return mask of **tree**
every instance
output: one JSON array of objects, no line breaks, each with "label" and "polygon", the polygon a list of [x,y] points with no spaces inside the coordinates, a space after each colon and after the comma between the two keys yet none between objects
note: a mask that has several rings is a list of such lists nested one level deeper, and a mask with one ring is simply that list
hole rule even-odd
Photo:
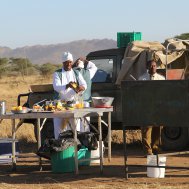
[{"label": "tree", "polygon": [[42,75],[45,77],[51,76],[55,71],[57,68],[56,66],[50,63],[46,63],[44,64],[39,68]]},{"label": "tree", "polygon": [[185,40],[189,40],[189,33],[185,33],[181,34],[174,37],[180,39]]},{"label": "tree", "polygon": [[7,71],[8,64],[9,60],[6,58],[0,58],[0,78],[2,78],[2,76],[6,75]]},{"label": "tree", "polygon": [[11,58],[12,70],[12,71],[16,71],[20,73],[22,76],[23,78],[24,76],[29,74],[29,68],[33,67],[32,63],[26,58]]}]

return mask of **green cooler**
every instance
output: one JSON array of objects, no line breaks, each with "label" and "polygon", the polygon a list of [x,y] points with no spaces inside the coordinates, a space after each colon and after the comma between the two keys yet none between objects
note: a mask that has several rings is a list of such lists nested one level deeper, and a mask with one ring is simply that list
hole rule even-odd
[{"label": "green cooler", "polygon": [[[74,146],[72,146],[68,148],[67,149],[60,152],[55,152],[51,154],[51,159],[52,171],[56,173],[60,173],[73,172],[75,171],[74,150]],[[82,147],[78,152],[78,160],[88,158],[90,158],[90,151],[87,150],[89,149],[83,146]],[[86,161],[82,162],[79,162],[79,166],[84,166],[82,165],[88,166],[90,165],[90,161]]]}]

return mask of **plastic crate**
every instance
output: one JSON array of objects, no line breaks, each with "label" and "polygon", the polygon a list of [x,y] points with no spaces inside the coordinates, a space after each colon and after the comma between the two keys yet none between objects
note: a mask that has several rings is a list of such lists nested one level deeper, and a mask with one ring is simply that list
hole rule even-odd
[{"label": "plastic crate", "polygon": [[140,32],[118,32],[117,35],[117,47],[119,48],[123,47],[127,47],[128,44],[133,41],[140,40],[142,39],[142,33]]},{"label": "plastic crate", "polygon": [[[56,173],[60,173],[73,172],[75,171],[75,167],[74,152],[74,147],[72,146],[63,151],[54,153],[51,154],[51,159],[52,171]],[[90,158],[90,151],[89,153],[88,148],[82,147],[78,152],[78,160],[88,158]],[[83,162],[79,162],[79,166],[88,165],[90,165],[90,161],[87,161]]]}]

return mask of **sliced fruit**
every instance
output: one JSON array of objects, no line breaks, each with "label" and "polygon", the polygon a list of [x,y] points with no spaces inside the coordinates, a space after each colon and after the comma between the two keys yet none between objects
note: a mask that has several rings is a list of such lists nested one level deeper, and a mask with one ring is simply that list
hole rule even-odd
[{"label": "sliced fruit", "polygon": [[17,109],[17,110],[21,111],[19,110],[22,110],[22,106],[18,106]]}]

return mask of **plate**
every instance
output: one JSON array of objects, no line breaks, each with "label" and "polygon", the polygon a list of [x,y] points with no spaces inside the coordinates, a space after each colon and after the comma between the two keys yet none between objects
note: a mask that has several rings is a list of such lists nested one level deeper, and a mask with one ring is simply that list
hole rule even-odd
[{"label": "plate", "polygon": [[30,112],[37,113],[53,113],[53,111],[41,110],[36,110],[34,109]]},{"label": "plate", "polygon": [[12,113],[17,114],[22,114],[27,113],[31,110],[29,109],[26,109],[22,110],[11,110]]}]

